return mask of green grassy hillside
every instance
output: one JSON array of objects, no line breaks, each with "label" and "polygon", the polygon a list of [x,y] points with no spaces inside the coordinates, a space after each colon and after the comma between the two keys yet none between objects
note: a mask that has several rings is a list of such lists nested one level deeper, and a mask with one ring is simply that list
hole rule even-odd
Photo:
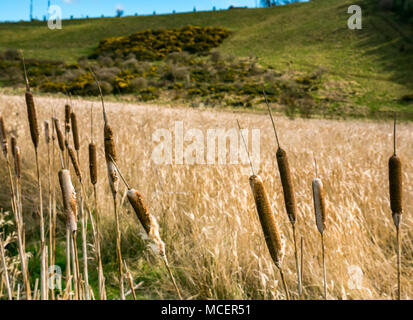
[{"label": "green grassy hillside", "polygon": [[369,110],[397,108],[408,112],[412,106],[411,102],[404,102],[413,91],[413,45],[409,39],[413,39],[413,27],[399,23],[392,14],[380,11],[376,0],[364,0],[359,2],[363,11],[363,30],[349,30],[347,26],[347,8],[355,1],[315,0],[308,3],[303,3],[265,9],[237,9],[222,11],[134,17],[93,19],[63,21],[63,29],[51,31],[44,22],[0,23],[0,50],[8,48],[20,48],[24,50],[27,57],[73,62],[80,57],[90,54],[102,38],[113,36],[127,35],[140,30],[181,27],[186,25],[217,26],[228,28],[234,33],[219,49],[225,53],[241,56],[256,55],[263,66],[270,65],[280,70],[305,71],[312,71],[318,68],[325,70],[328,80],[325,84],[324,92],[327,96],[335,91],[333,100],[346,105],[350,108],[366,106]]}]

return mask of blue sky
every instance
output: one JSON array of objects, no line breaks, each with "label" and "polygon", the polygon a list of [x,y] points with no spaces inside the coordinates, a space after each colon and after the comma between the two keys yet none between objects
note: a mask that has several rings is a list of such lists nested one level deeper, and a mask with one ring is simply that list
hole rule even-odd
[{"label": "blue sky", "polygon": [[[183,12],[192,11],[195,5],[197,10],[211,10],[214,6],[218,9],[227,9],[230,5],[241,6],[255,7],[259,0],[182,0],[178,1],[174,0],[161,0],[153,1],[131,0],[51,0],[51,5],[59,5],[62,9],[63,18],[68,18],[72,15],[78,18],[89,16],[90,17],[98,17],[103,14],[106,16],[114,16],[117,8],[123,8],[125,15],[142,14],[152,14],[154,10],[158,13],[170,13],[174,10],[177,12]],[[0,0],[0,21],[9,21],[28,20],[30,12],[30,0]],[[47,15],[47,10],[48,0],[33,0],[33,16],[42,19],[44,15]]]}]

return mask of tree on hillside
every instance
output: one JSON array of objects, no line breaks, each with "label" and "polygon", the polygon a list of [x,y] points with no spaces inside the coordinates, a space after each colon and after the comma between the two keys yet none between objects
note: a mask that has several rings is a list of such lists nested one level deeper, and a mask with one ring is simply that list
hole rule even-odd
[{"label": "tree on hillside", "polygon": [[120,17],[124,14],[124,10],[120,9],[122,8],[117,8],[116,11],[116,17]]},{"label": "tree on hillside", "polygon": [[264,7],[272,7],[277,5],[292,4],[290,3],[300,2],[300,0],[261,0],[261,5]]},{"label": "tree on hillside", "polygon": [[277,1],[275,0],[261,0],[261,5],[264,7],[271,7],[275,6]]}]

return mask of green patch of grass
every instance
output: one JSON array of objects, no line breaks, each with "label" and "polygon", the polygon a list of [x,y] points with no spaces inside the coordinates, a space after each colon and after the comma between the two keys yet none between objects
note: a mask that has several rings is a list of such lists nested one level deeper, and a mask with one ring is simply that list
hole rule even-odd
[{"label": "green patch of grass", "polygon": [[51,31],[44,22],[0,23],[0,51],[9,48],[22,48],[28,58],[60,60],[71,64],[81,57],[90,55],[103,38],[124,36],[147,29],[172,28],[180,28],[189,25],[224,27],[231,31],[232,35],[221,45],[220,50],[224,53],[240,57],[255,55],[258,59],[259,63],[267,67],[273,67],[282,72],[311,72],[319,67],[325,68],[328,80],[345,80],[349,89],[355,94],[349,94],[345,103],[372,110],[391,108],[406,112],[412,106],[402,102],[401,98],[413,91],[413,46],[389,21],[399,26],[409,38],[413,38],[412,26],[403,24],[393,13],[380,12],[377,0],[365,0],[359,1],[363,14],[363,30],[348,30],[347,25],[348,15],[347,8],[354,3],[350,0],[318,0],[271,8],[214,11],[216,12],[195,12],[182,14],[112,18],[72,20],[63,20],[63,29]]}]

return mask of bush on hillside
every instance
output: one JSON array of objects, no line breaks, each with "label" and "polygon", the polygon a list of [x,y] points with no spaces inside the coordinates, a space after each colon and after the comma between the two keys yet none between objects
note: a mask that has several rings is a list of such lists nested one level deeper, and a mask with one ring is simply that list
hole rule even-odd
[{"label": "bush on hillside", "polygon": [[145,30],[128,36],[114,37],[101,40],[98,46],[90,57],[95,59],[104,54],[115,53],[124,57],[128,55],[133,54],[139,60],[153,61],[162,59],[172,52],[179,52],[186,51],[192,54],[204,54],[217,47],[230,35],[229,31],[223,28],[213,27],[186,26],[180,29]]}]

